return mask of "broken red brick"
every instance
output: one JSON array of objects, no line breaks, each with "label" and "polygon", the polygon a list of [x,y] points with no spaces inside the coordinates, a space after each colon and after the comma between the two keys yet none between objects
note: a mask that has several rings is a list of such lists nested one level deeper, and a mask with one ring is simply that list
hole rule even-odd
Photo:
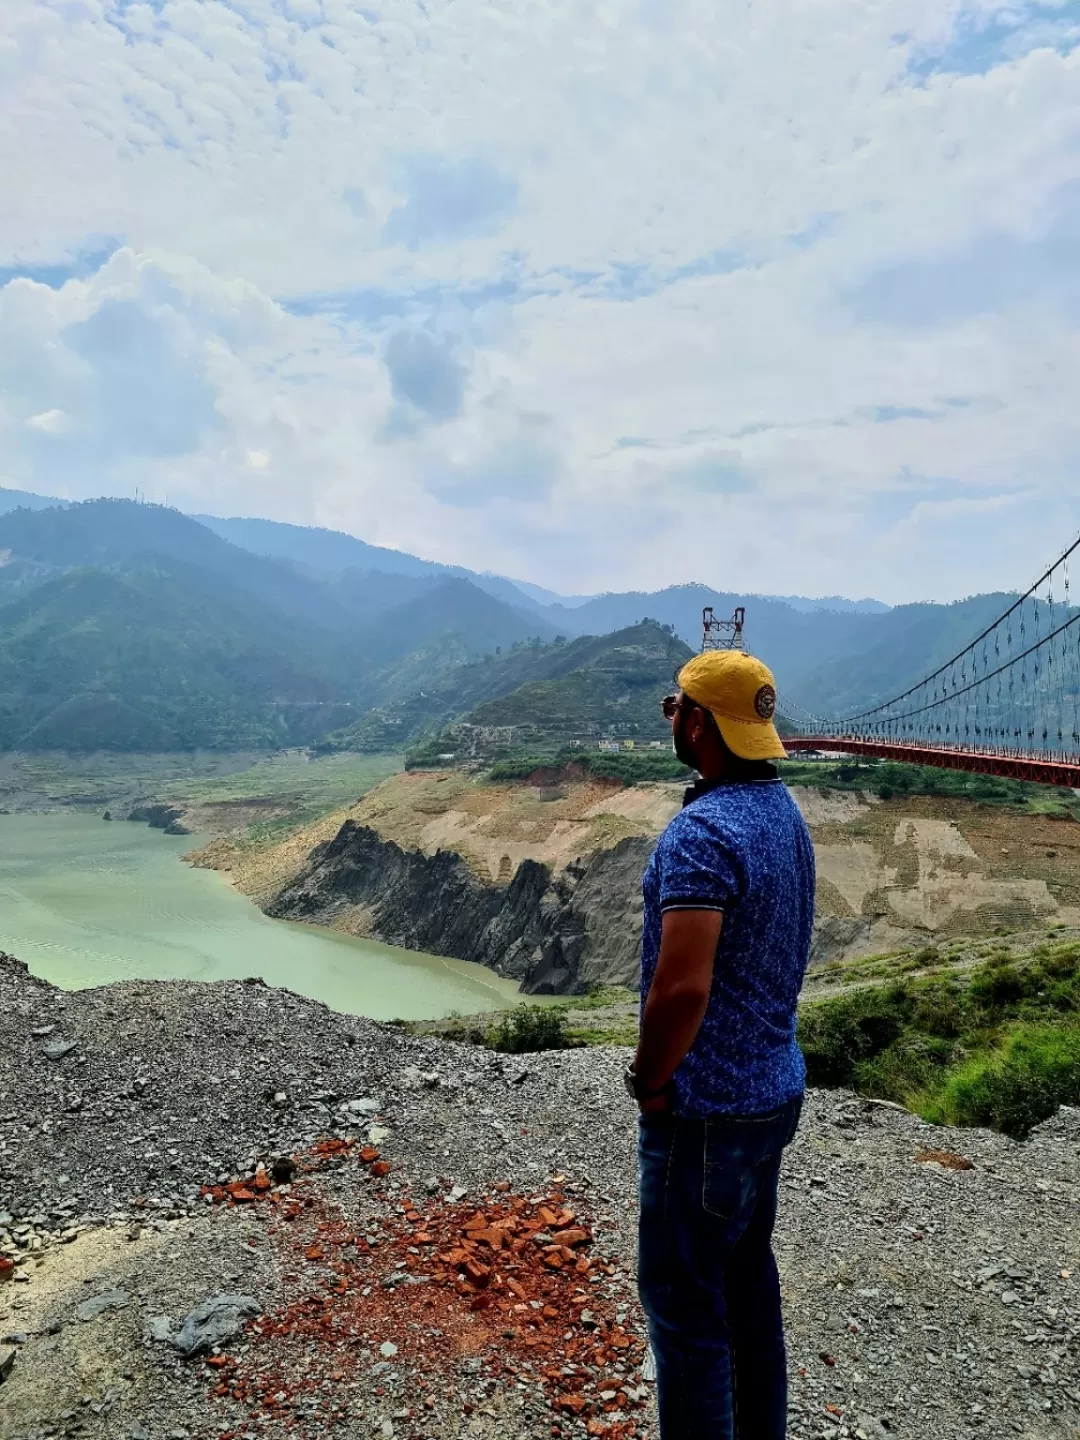
[{"label": "broken red brick", "polygon": [[557,1408],[576,1415],[582,1414],[588,1407],[588,1403],[583,1396],[576,1394],[561,1395],[556,1402]]},{"label": "broken red brick", "polygon": [[[477,1356],[492,1379],[540,1385],[563,1425],[576,1418],[606,1440],[633,1440],[641,1431],[634,1417],[645,1341],[616,1323],[616,1306],[628,1297],[583,1281],[584,1275],[617,1273],[606,1260],[594,1265],[581,1251],[591,1239],[590,1227],[567,1208],[560,1193],[531,1201],[502,1187],[467,1220],[456,1206],[436,1199],[420,1206],[407,1197],[384,1214],[382,1243],[371,1247],[311,1178],[322,1166],[366,1159],[376,1149],[329,1140],[295,1158],[298,1178],[288,1201],[267,1214],[267,1241],[280,1252],[282,1276],[294,1299],[247,1329],[250,1346],[233,1367],[216,1367],[217,1394],[230,1394],[253,1422],[272,1419],[298,1440],[322,1440],[327,1420],[334,1424],[335,1405],[320,1398],[356,1377],[361,1354],[389,1340],[411,1356],[403,1370],[414,1393],[404,1397],[418,1407],[429,1389],[445,1390],[462,1354]],[[314,1251],[330,1272],[317,1294],[295,1260]],[[395,1273],[425,1270],[425,1284],[413,1287],[382,1283]],[[583,1330],[579,1315],[588,1305],[597,1322]],[[301,1416],[315,1395],[320,1397],[308,1425]],[[275,1198],[260,1188],[254,1198]]]},{"label": "broken red brick", "polygon": [[588,1243],[592,1237],[586,1228],[578,1227],[565,1229],[559,1232],[558,1237],[559,1243],[565,1247],[577,1247]]}]

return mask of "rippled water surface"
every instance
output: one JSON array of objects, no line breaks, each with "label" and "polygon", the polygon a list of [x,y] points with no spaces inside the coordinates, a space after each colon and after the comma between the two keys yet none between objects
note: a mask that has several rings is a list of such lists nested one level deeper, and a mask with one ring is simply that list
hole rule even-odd
[{"label": "rippled water surface", "polygon": [[455,1011],[470,1013],[511,1004],[516,988],[480,966],[410,952],[312,927],[271,920],[215,873],[189,868],[179,857],[198,842],[194,837],[166,837],[141,825],[78,815],[0,815],[0,948],[26,962],[33,973],[65,988],[81,988],[124,979],[189,979],[207,981],[257,976],[322,1001],[336,1010],[379,1018],[437,1018]]}]

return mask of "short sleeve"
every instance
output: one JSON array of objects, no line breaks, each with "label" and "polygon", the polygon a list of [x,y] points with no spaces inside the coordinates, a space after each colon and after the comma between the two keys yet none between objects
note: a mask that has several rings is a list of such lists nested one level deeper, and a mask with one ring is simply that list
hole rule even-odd
[{"label": "short sleeve", "polygon": [[688,809],[680,814],[670,827],[659,860],[659,902],[661,911],[677,909],[708,909],[724,911],[739,894],[738,869],[732,847],[716,829]]}]

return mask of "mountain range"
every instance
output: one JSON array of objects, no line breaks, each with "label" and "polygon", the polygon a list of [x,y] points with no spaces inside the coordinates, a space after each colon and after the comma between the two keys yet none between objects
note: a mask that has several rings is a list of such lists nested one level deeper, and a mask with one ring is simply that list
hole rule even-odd
[{"label": "mountain range", "polygon": [[943,661],[1004,607],[1005,596],[980,596],[951,605],[882,606],[879,602],[748,596],[688,583],[650,592],[563,597],[524,582],[437,564],[335,532],[257,520],[186,516],[171,508],[120,500],[49,503],[48,497],[0,490],[0,748],[156,749],[268,747],[309,743],[331,748],[398,749],[459,719],[484,729],[512,727],[537,744],[621,733],[653,737],[656,697],[681,657],[700,647],[703,606],[723,617],[745,604],[748,646],[774,668],[781,693],[820,713],[842,713],[885,698]]}]

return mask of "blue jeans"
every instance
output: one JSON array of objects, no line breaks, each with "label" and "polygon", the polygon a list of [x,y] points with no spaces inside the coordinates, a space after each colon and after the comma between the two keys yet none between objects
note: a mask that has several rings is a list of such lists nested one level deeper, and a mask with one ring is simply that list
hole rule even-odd
[{"label": "blue jeans", "polygon": [[692,1119],[661,1113],[641,1117],[639,1143],[640,1186],[639,1287],[655,1355],[662,1440],[780,1440],[786,1435],[787,1380],[778,1273],[771,1246],[782,1154],[798,1127],[802,1103],[800,1096],[768,1115]]}]

